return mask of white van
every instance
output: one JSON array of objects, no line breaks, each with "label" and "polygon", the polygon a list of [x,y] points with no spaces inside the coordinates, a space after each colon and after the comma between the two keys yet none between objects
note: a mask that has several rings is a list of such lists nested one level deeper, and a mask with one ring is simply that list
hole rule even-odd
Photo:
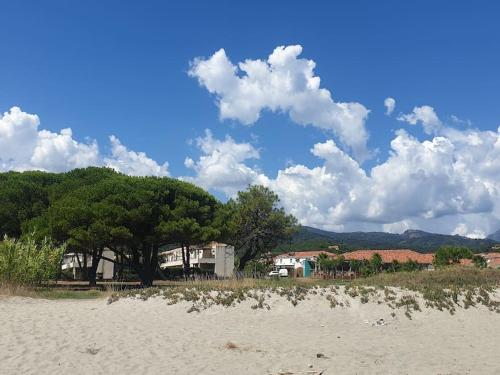
[{"label": "white van", "polygon": [[271,271],[268,275],[268,276],[273,277],[288,277],[288,270],[283,268],[284,269],[275,270]]}]

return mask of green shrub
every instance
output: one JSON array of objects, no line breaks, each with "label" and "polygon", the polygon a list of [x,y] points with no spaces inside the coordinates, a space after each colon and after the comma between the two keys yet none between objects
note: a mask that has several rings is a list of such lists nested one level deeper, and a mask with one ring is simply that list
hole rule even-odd
[{"label": "green shrub", "polygon": [[487,266],[487,259],[480,255],[475,255],[473,256],[472,257],[472,261],[475,266],[479,268],[486,268]]},{"label": "green shrub", "polygon": [[379,273],[382,270],[383,262],[381,255],[377,253],[374,253],[370,261],[370,265],[372,269],[373,274]]},{"label": "green shrub", "polygon": [[3,242],[0,245],[0,283],[16,285],[40,285],[56,277],[65,248],[64,246],[54,246],[50,240],[45,239],[38,245],[31,235],[22,240],[18,240],[5,237]]},{"label": "green shrub", "polygon": [[272,270],[272,266],[263,262],[256,260],[251,260],[246,263],[244,269],[244,275],[248,277],[254,277],[257,275],[266,275]]},{"label": "green shrub", "polygon": [[443,246],[436,251],[434,258],[434,265],[439,267],[440,266],[445,266],[455,264],[459,264],[462,259],[471,259],[474,255],[470,249],[461,247]]},{"label": "green shrub", "polygon": [[402,264],[401,270],[403,271],[410,272],[416,271],[420,268],[419,264],[415,261],[411,259],[409,259],[409,260]]}]

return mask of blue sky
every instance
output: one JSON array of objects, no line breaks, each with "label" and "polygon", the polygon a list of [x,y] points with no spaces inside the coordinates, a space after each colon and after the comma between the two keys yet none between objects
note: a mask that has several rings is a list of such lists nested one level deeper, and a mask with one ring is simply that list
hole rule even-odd
[{"label": "blue sky", "polygon": [[[360,165],[368,175],[373,167],[386,162],[396,129],[404,129],[419,141],[434,138],[418,127],[397,119],[399,115],[412,113],[413,107],[432,106],[441,121],[462,131],[470,128],[496,133],[500,122],[499,89],[500,85],[500,31],[497,20],[500,8],[495,2],[448,2],[422,1],[413,5],[399,1],[308,2],[238,2],[90,1],[1,1],[0,112],[7,112],[13,105],[40,118],[40,128],[57,133],[64,128],[72,128],[72,137],[80,142],[96,140],[103,154],[111,152],[108,136],[115,135],[128,150],[142,151],[160,164],[167,162],[170,176],[195,176],[197,171],[185,167],[185,157],[197,160],[202,153],[195,140],[210,129],[214,138],[222,140],[228,134],[237,143],[249,143],[259,152],[259,158],[245,159],[243,164],[272,179],[285,167],[297,165],[313,168],[322,163],[310,150],[316,144],[332,139],[340,148],[352,156],[334,132],[317,127],[299,125],[285,113],[263,110],[258,121],[248,127],[236,119],[221,120],[217,102],[220,98],[187,74],[195,57],[208,59],[222,47],[233,64],[249,59],[267,59],[277,46],[302,45],[301,57],[316,62],[314,74],[321,78],[321,87],[329,90],[335,102],[359,102],[370,111],[364,125],[369,135],[367,148],[378,153]],[[397,217],[360,218],[358,214],[317,219],[290,203],[290,208],[304,223],[338,230],[361,229],[393,229],[381,226],[409,220],[407,224],[396,225],[395,231],[409,226],[430,227],[449,233],[463,223],[468,233],[475,230],[486,234],[500,224],[496,211],[497,196],[492,196],[492,203],[431,215],[413,210]],[[396,99],[396,106],[392,116],[385,115],[384,100],[387,96]],[[204,184],[198,181],[222,198],[229,192],[222,187]],[[488,219],[470,218],[488,214]],[[461,120],[453,123],[452,114]],[[494,174],[493,185],[499,182]]]}]

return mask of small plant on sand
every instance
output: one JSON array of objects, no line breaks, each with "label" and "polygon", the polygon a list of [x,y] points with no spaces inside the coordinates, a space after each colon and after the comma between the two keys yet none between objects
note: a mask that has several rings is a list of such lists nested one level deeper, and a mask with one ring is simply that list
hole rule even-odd
[{"label": "small plant on sand", "polygon": [[234,343],[230,341],[229,341],[224,344],[224,348],[228,350],[233,350],[238,349],[238,346]]},{"label": "small plant on sand", "polygon": [[163,292],[162,291],[161,289],[154,287],[150,287],[152,288],[145,288],[141,290],[140,294],[140,298],[145,301],[152,297],[154,297],[159,295]]},{"label": "small plant on sand", "polygon": [[411,295],[403,295],[397,302],[396,300],[395,306],[398,308],[403,307],[405,310],[405,314],[410,320],[412,317],[412,312],[417,311],[421,311],[420,307],[415,297]]},{"label": "small plant on sand", "polygon": [[269,305],[265,303],[265,294],[261,294],[261,295],[254,294],[253,298],[256,299],[257,302],[258,303],[251,306],[252,309],[261,309],[265,308],[270,309],[270,307]]},{"label": "small plant on sand", "polygon": [[359,294],[358,288],[357,286],[353,286],[347,285],[345,289],[345,293],[351,297],[354,298],[358,296]]},{"label": "small plant on sand", "polygon": [[433,288],[424,288],[422,295],[425,301],[426,307],[434,308],[440,310],[440,311],[447,310],[453,315],[455,311],[455,308],[451,291],[445,289]]},{"label": "small plant on sand", "polygon": [[203,281],[174,283],[164,287],[124,291],[113,294],[110,298],[113,302],[122,297],[128,297],[145,300],[154,296],[164,298],[169,305],[185,301],[193,303],[188,312],[201,311],[216,305],[232,307],[246,300],[255,300],[250,306],[253,309],[271,309],[266,299],[280,297],[287,300],[294,306],[314,295],[324,297],[331,307],[349,307],[351,299],[359,298],[362,305],[373,301],[379,304],[385,303],[392,309],[402,308],[407,317],[411,318],[413,313],[421,310],[416,298],[421,296],[426,307],[433,308],[453,314],[458,307],[467,309],[473,306],[482,305],[493,311],[500,312],[500,302],[494,298],[495,292],[500,284],[500,270],[468,268],[450,266],[437,269],[433,272],[422,271],[418,272],[383,272],[376,275],[345,282],[342,290],[337,282],[322,280],[289,279],[285,280],[255,280]]},{"label": "small plant on sand", "polygon": [[384,297],[384,301],[389,303],[394,301],[395,299],[396,301],[396,292],[393,290],[387,287],[384,287],[383,289]]},{"label": "small plant on sand", "polygon": [[187,311],[187,313],[198,312],[200,312],[200,308],[197,306],[193,304]]},{"label": "small plant on sand", "polygon": [[369,302],[370,298],[370,296],[376,295],[376,289],[371,287],[363,287],[363,286],[359,288],[360,298],[361,303],[363,303],[364,304]]},{"label": "small plant on sand", "polygon": [[487,307],[490,311],[495,311],[500,314],[500,301],[496,301],[491,299],[490,294],[492,291],[490,288],[482,287],[478,289],[478,295],[476,299],[476,302],[482,304]]},{"label": "small plant on sand", "polygon": [[465,309],[468,309],[470,307],[474,307],[475,305],[474,298],[474,294],[471,290],[467,290],[467,291],[465,294],[463,305]]},{"label": "small plant on sand", "polygon": [[334,308],[338,306],[343,306],[342,304],[338,302],[334,295],[327,295],[326,298],[329,302],[330,306],[330,308]]}]

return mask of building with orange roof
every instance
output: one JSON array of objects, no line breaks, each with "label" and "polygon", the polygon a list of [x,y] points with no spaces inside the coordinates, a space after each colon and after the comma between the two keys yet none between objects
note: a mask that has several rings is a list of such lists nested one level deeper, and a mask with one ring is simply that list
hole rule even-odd
[{"label": "building with orange roof", "polygon": [[309,251],[306,251],[290,252],[278,255],[276,258],[304,258],[313,259],[317,258],[320,254],[324,254],[328,256],[334,257],[337,256],[333,253],[321,250],[317,251],[311,251],[313,250]]},{"label": "building with orange roof", "polygon": [[427,254],[421,253],[408,249],[380,249],[370,250],[358,250],[345,253],[339,255],[325,251],[311,251],[291,252],[280,255],[274,258],[274,265],[277,270],[286,268],[291,275],[308,277],[311,273],[318,271],[317,263],[317,259],[320,254],[324,254],[329,257],[334,258],[343,257],[346,263],[353,260],[362,261],[369,261],[373,258],[374,254],[379,254],[382,260],[383,265],[387,266],[395,263],[404,264],[410,261],[415,262],[421,268],[425,268],[432,269],[434,254]]},{"label": "building with orange roof", "polygon": [[367,261],[371,260],[374,254],[379,254],[384,264],[390,264],[396,261],[399,263],[405,263],[409,261],[413,261],[423,266],[427,266],[432,264],[434,256],[432,253],[428,254],[421,253],[408,249],[381,249],[377,250],[358,250],[342,254],[347,261],[352,260]]},{"label": "building with orange roof", "polygon": [[487,263],[487,267],[494,268],[500,268],[500,252],[487,252],[489,253],[484,253],[478,254],[485,258]]},{"label": "building with orange roof", "polygon": [[308,277],[317,269],[317,258],[321,253],[333,258],[337,256],[331,252],[321,251],[310,251],[290,252],[279,255],[274,258],[274,265],[277,270],[282,269],[288,269],[288,275]]}]

